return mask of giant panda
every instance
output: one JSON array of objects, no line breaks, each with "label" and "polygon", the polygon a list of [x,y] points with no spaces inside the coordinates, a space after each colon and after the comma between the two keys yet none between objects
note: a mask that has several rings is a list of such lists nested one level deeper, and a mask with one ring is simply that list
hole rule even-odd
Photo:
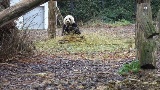
[{"label": "giant panda", "polygon": [[76,23],[75,22],[74,17],[72,15],[68,15],[64,18],[63,22],[64,24],[63,25],[62,36],[65,35],[76,34],[80,35],[78,34],[82,34],[81,33]]}]

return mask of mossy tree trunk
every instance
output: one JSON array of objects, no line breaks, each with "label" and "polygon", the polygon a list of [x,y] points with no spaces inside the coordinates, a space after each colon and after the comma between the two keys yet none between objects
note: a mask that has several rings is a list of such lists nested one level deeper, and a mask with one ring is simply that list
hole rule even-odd
[{"label": "mossy tree trunk", "polygon": [[150,3],[151,0],[137,0],[137,8],[136,25],[136,43],[137,55],[137,59],[141,61],[140,62],[141,68],[148,69],[154,69],[156,66],[156,41],[152,38],[155,36],[159,34],[159,33],[154,26],[152,22],[152,15]]},{"label": "mossy tree trunk", "polygon": [[52,0],[50,0],[49,3],[48,8],[49,6],[49,17],[48,21],[49,19],[48,23],[49,21],[48,26],[48,37],[51,38],[55,38],[56,36],[56,28],[57,24],[56,26],[57,20],[56,15],[56,11],[57,7],[56,9],[57,5],[57,2]]}]

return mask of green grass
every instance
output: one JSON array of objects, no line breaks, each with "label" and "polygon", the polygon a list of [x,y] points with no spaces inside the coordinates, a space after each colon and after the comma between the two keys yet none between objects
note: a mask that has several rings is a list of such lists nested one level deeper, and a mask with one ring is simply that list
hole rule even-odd
[{"label": "green grass", "polygon": [[122,75],[124,75],[130,72],[135,73],[139,72],[140,70],[140,64],[139,60],[136,60],[132,61],[132,62],[128,64],[124,64],[119,70],[118,73]]},{"label": "green grass", "polygon": [[[62,39],[62,37],[58,37],[55,39],[53,39],[45,41],[41,41],[36,43],[36,47],[38,51],[43,52],[50,54],[56,54],[67,53],[71,54],[76,53],[92,53],[97,52],[110,51],[114,51],[120,49],[120,48],[125,49],[125,48],[127,49],[129,45],[130,44],[125,42],[132,40],[130,39],[121,39],[113,37],[110,35],[103,35],[96,33],[89,33],[84,35],[85,39],[80,42],[72,42],[61,44],[60,45],[58,41]],[[133,41],[132,45],[134,43]]]}]

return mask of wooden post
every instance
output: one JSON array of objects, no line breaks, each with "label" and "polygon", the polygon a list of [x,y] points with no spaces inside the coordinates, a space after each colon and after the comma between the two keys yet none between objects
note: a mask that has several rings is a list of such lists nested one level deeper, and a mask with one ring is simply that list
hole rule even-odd
[{"label": "wooden post", "polygon": [[136,39],[137,59],[141,61],[140,62],[141,68],[146,69],[152,69],[156,68],[156,43],[154,39],[152,38],[155,36],[159,34],[159,33],[155,28],[152,22],[152,15],[150,3],[151,0],[137,0],[137,7],[136,24]]},{"label": "wooden post", "polygon": [[[158,31],[160,33],[160,16],[160,11],[159,9],[157,16],[157,25],[156,23]],[[160,52],[160,34],[159,35],[157,42],[158,40],[157,44],[158,42],[158,49]]]},{"label": "wooden post", "polygon": [[49,21],[48,26],[48,37],[51,38],[55,38],[56,36],[56,26],[57,20],[56,15],[56,11],[57,7],[56,9],[57,3],[58,2],[51,0],[49,2],[49,17],[48,21],[49,19],[48,23]]},{"label": "wooden post", "polygon": [[159,33],[160,33],[160,11],[159,9],[157,16],[157,20],[158,24],[157,25]]}]

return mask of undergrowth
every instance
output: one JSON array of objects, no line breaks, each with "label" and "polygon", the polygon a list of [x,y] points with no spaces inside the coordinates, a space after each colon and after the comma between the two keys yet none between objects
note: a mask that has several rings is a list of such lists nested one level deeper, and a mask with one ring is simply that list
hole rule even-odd
[{"label": "undergrowth", "polygon": [[128,64],[124,64],[119,70],[118,73],[122,75],[124,75],[128,73],[136,73],[140,71],[140,64],[139,60],[136,60],[132,61],[132,62]]}]

